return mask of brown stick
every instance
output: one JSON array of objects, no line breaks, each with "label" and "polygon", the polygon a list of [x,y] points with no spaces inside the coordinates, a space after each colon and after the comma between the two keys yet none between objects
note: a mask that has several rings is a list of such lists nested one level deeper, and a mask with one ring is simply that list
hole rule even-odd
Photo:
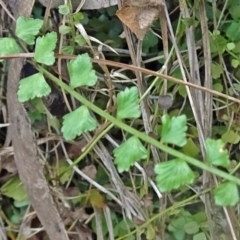
[{"label": "brown stick", "polygon": [[[69,240],[65,229],[50,193],[49,187],[43,173],[43,166],[40,162],[40,159],[37,152],[37,147],[36,143],[27,114],[22,104],[20,104],[17,97],[17,93],[23,61],[22,59],[13,59],[10,60],[8,76],[7,93],[7,102],[10,121],[10,126],[9,128],[12,140],[14,151],[14,155],[20,178],[25,188],[31,203],[37,215],[49,237],[50,240]],[[25,0],[23,1],[17,1],[13,10],[15,17],[22,16],[29,17],[31,13],[34,2],[34,0]]]}]

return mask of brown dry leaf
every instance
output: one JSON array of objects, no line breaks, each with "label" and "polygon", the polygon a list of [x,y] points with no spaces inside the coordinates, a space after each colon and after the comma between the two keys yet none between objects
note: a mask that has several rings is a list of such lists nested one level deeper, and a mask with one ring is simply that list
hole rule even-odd
[{"label": "brown dry leaf", "polygon": [[95,179],[97,171],[95,166],[94,165],[90,165],[85,167],[82,169],[82,172],[92,179]]},{"label": "brown dry leaf", "polygon": [[17,173],[17,167],[15,163],[14,156],[12,155],[6,157],[4,157],[6,156],[2,157],[1,162],[0,169],[0,173],[2,169],[4,169],[9,173],[13,173],[13,174]]},{"label": "brown dry leaf", "polygon": [[128,6],[124,6],[122,9],[118,10],[116,14],[118,17],[122,22],[124,24],[136,35],[139,40],[143,40],[144,37],[155,19],[157,19],[159,11],[157,8],[151,7],[142,7]]},{"label": "brown dry leaf", "polygon": [[145,207],[149,207],[153,205],[152,199],[154,198],[150,195],[147,195],[142,198],[143,206]]},{"label": "brown dry leaf", "polygon": [[150,7],[151,5],[151,7],[155,6],[153,7],[159,6],[164,4],[163,1],[164,0],[125,0],[124,5],[132,6],[141,7]]},{"label": "brown dry leaf", "polygon": [[86,212],[85,209],[81,208],[80,209],[76,209],[73,211],[69,211],[69,213],[73,220],[80,220],[78,221],[83,222],[89,218],[89,216]]},{"label": "brown dry leaf", "polygon": [[68,156],[72,159],[77,158],[81,155],[82,151],[83,148],[87,145],[87,141],[84,139],[81,140],[77,142],[72,143],[71,145],[67,147]]}]

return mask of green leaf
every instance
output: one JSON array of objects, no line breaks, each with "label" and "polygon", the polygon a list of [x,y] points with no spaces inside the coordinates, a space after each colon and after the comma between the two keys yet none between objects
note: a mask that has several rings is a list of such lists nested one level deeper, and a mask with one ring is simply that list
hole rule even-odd
[{"label": "green leaf", "polygon": [[188,138],[187,142],[182,149],[183,153],[191,157],[195,157],[199,154],[200,150],[199,148],[194,142],[191,138]]},{"label": "green leaf", "polygon": [[185,145],[187,141],[186,140],[186,132],[187,128],[186,123],[187,122],[185,114],[177,117],[173,117],[170,119],[169,115],[166,114],[162,116],[162,124],[161,141],[165,143],[175,144],[176,145],[181,147]]},{"label": "green leaf", "polygon": [[228,42],[224,37],[219,34],[221,33],[216,33],[215,35],[215,32],[213,36],[210,36],[210,44],[211,52],[213,53],[217,53],[222,54],[226,50],[226,46]]},{"label": "green leaf", "polygon": [[144,53],[148,53],[150,48],[156,46],[158,42],[158,37],[151,32],[149,32],[148,34],[147,32],[147,36],[144,39],[142,45],[143,51]]},{"label": "green leaf", "polygon": [[217,205],[224,206],[233,206],[237,204],[239,200],[239,197],[238,188],[236,184],[232,182],[226,182],[219,185],[219,186],[215,188],[214,192],[214,196],[215,202]]},{"label": "green leaf", "polygon": [[71,29],[71,27],[65,25],[61,25],[59,28],[59,29],[60,34],[64,34],[63,35],[70,33]]},{"label": "green leaf", "polygon": [[229,42],[228,44],[227,42],[227,49],[231,51],[234,49],[235,49],[236,46],[235,45],[233,42]]},{"label": "green leaf", "polygon": [[75,35],[74,41],[80,46],[84,46],[86,43],[86,41],[82,35],[77,35],[76,37]]},{"label": "green leaf", "polygon": [[147,228],[146,239],[150,240],[155,239],[156,239],[156,231],[152,225],[149,225]]},{"label": "green leaf", "polygon": [[15,30],[16,35],[29,45],[33,45],[34,43],[35,36],[38,34],[43,25],[43,21],[39,19],[27,18],[21,16],[17,19],[16,26],[16,32]]},{"label": "green leaf", "polygon": [[60,159],[58,167],[58,172],[59,176],[62,176],[59,179],[59,180],[61,184],[65,184],[70,178],[72,176],[73,170],[74,169],[69,169],[69,164],[64,160],[62,160]]},{"label": "green leaf", "polygon": [[239,134],[238,134],[232,130],[229,131],[223,134],[221,138],[224,143],[227,143],[236,144],[240,141],[240,137]]},{"label": "green leaf", "polygon": [[176,218],[172,220],[170,224],[168,226],[168,231],[172,232],[174,236],[174,239],[180,240],[184,240],[185,238],[186,232],[185,234],[184,228],[183,228],[185,224],[187,219],[185,217],[181,216],[181,217]]},{"label": "green leaf", "polygon": [[229,26],[226,31],[226,35],[231,41],[236,42],[234,41],[239,41],[240,39],[240,21],[233,21]]},{"label": "green leaf", "polygon": [[28,199],[23,199],[25,200],[19,201],[15,200],[14,202],[14,206],[18,208],[22,208],[29,205],[30,203]]},{"label": "green leaf", "polygon": [[16,209],[13,209],[13,212],[10,217],[10,221],[15,224],[20,224],[22,219],[24,216],[23,212],[22,214],[21,211],[17,211]]},{"label": "green leaf", "polygon": [[68,140],[73,140],[76,136],[80,136],[81,134],[85,132],[94,130],[97,126],[97,122],[96,121],[90,114],[87,107],[83,106],[81,106],[81,107],[67,114],[63,117],[64,121],[61,130],[65,139]]},{"label": "green leaf", "polygon": [[146,148],[145,148],[137,137],[133,136],[123,143],[113,151],[115,159],[115,163],[117,166],[119,172],[128,171],[129,169],[133,164],[141,159],[143,159],[147,158],[148,154],[148,152]]},{"label": "green leaf", "polygon": [[132,87],[130,88],[125,88],[125,90],[118,93],[117,98],[117,118],[121,119],[128,118],[137,118],[141,115],[139,103],[138,91],[137,87]]},{"label": "green leaf", "polygon": [[204,232],[199,232],[201,233],[198,233],[193,236],[193,240],[207,240],[207,238]]},{"label": "green leaf", "polygon": [[215,64],[213,62],[211,67],[212,75],[213,79],[217,79],[220,78],[221,74],[223,73],[223,69],[221,65],[219,64]]},{"label": "green leaf", "polygon": [[193,220],[197,222],[199,225],[205,222],[206,222],[207,218],[206,217],[206,213],[203,211],[198,211],[197,213],[193,215]]},{"label": "green leaf", "polygon": [[223,85],[221,83],[217,83],[213,85],[213,89],[216,91],[221,92],[223,92]]},{"label": "green leaf", "polygon": [[46,96],[51,93],[51,89],[45,80],[44,76],[40,73],[37,73],[21,80],[20,83],[19,89],[17,95],[18,93],[18,98],[20,102],[24,102],[34,98],[37,97],[41,97]]},{"label": "green leaf", "polygon": [[20,202],[21,201],[25,201],[27,199],[27,195],[23,187],[23,185],[20,180],[18,176],[16,175],[9,180],[3,185],[2,185],[1,189],[1,193],[6,196]]},{"label": "green leaf", "polygon": [[236,19],[240,19],[240,7],[239,2],[236,4],[237,3],[233,4],[235,3],[231,4],[231,5],[229,9],[229,11],[231,15],[234,20]]},{"label": "green leaf", "polygon": [[185,184],[191,184],[194,180],[195,176],[194,172],[193,172],[185,161],[181,159],[175,159],[167,162],[163,162],[156,165],[155,168],[155,173],[157,174],[156,181],[159,188],[162,192],[171,191],[172,189],[176,189]]},{"label": "green leaf", "polygon": [[53,50],[55,49],[57,41],[57,34],[54,32],[50,32],[52,33],[47,33],[46,35],[42,37],[38,37],[36,41],[35,51],[34,56],[35,61],[39,62],[37,63],[42,63],[48,66],[52,65],[55,61],[55,58]]},{"label": "green leaf", "polygon": [[0,56],[2,56],[10,54],[16,54],[21,52],[21,50],[17,43],[16,43],[15,39],[11,38],[0,38]]},{"label": "green leaf", "polygon": [[239,60],[233,59],[231,60],[231,64],[233,68],[237,68],[238,67],[240,63]]},{"label": "green leaf", "polygon": [[73,46],[63,46],[62,49],[63,54],[70,55],[72,55],[74,53],[74,49]]},{"label": "green leaf", "polygon": [[93,86],[95,85],[97,81],[97,77],[95,73],[95,70],[93,70],[92,64],[89,56],[86,52],[85,54],[79,55],[76,58],[76,59],[70,61],[67,65],[70,77],[70,86],[74,88],[82,86]]},{"label": "green leaf", "polygon": [[195,234],[199,232],[199,225],[196,223],[198,222],[192,221],[190,222],[189,222],[184,225],[184,229],[187,234],[191,234],[191,235]]},{"label": "green leaf", "polygon": [[70,9],[68,5],[61,5],[57,8],[59,8],[59,13],[63,15],[68,15],[70,13]]},{"label": "green leaf", "polygon": [[213,165],[225,167],[227,167],[229,164],[230,163],[228,154],[227,150],[224,150],[224,145],[225,145],[223,141],[219,139],[220,140],[215,140],[211,139],[207,138],[209,139],[206,139],[206,150],[207,160]]},{"label": "green leaf", "polygon": [[[88,16],[85,12],[84,14],[81,12],[76,12],[78,13],[74,13],[72,16],[74,21],[74,23],[79,23],[80,21],[83,25],[87,24],[88,21],[88,19],[89,21]],[[86,17],[87,21],[87,22],[84,22],[83,24],[82,19],[83,21]]]},{"label": "green leaf", "polygon": [[55,116],[51,115],[53,116],[48,116],[47,121],[48,119],[48,126],[59,129],[61,124],[60,123],[59,119]]},{"label": "green leaf", "polygon": [[188,95],[187,94],[186,88],[182,83],[179,87],[179,90],[178,91],[180,95],[184,98]]}]

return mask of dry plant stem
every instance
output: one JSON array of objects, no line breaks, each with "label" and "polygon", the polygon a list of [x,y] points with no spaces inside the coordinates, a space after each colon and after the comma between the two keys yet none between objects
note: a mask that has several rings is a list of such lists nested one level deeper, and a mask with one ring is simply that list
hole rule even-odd
[{"label": "dry plant stem", "polygon": [[[196,121],[197,125],[199,131],[198,132],[200,141],[201,148],[204,144],[204,138],[202,128],[202,124],[200,121],[197,110],[195,107],[195,98],[191,95],[190,88],[187,86],[191,86],[189,84],[196,86],[197,85],[188,82],[188,79],[191,79],[191,77],[188,72],[184,68],[184,67],[181,54],[177,45],[176,41],[171,24],[171,23],[170,19],[168,15],[168,11],[166,7],[165,8],[165,9],[168,25],[171,38],[173,44],[177,57],[179,64],[179,65],[183,79],[183,80],[185,83],[189,101],[192,108],[193,113],[195,121]],[[200,87],[201,86],[197,87],[200,88]],[[202,141],[203,144],[201,144]]]},{"label": "dry plant stem", "polygon": [[[102,214],[99,209],[98,209],[95,207],[93,207],[95,215],[96,231],[97,239],[100,240],[104,240],[102,228]],[[110,240],[112,240],[111,238]]]},{"label": "dry plant stem", "polygon": [[[64,101],[66,104],[68,111],[71,111],[71,107],[67,98],[65,91],[61,88],[61,93],[62,91]],[[60,34],[59,48],[59,52],[60,54],[62,52],[62,48],[64,40],[64,36],[66,35]],[[61,59],[58,59],[58,70],[59,76],[61,79],[62,73],[62,63]],[[67,16],[63,15],[62,25],[64,26],[66,22],[66,17]]]},{"label": "dry plant stem", "polygon": [[[134,66],[140,66],[140,64],[137,60],[137,55],[135,47],[134,49],[134,45],[133,41],[134,37],[133,35],[128,28],[124,25],[123,26],[126,37],[127,43],[129,50],[132,62]],[[148,133],[153,131],[150,121],[150,115],[149,108],[147,104],[147,100],[145,99],[142,100],[144,101],[141,101],[140,105],[145,131],[148,135]],[[143,84],[143,78],[141,72],[137,71],[135,71],[135,74],[137,79],[137,83],[139,91],[140,97],[144,94],[145,90]],[[159,163],[160,160],[159,155],[157,150],[154,146],[150,146],[153,157],[155,163]],[[122,8],[123,2],[124,1],[120,0],[119,1],[118,5],[120,10],[121,6]]]},{"label": "dry plant stem", "polygon": [[[134,71],[138,71],[146,74],[149,75],[167,79],[169,81],[174,82],[178,84],[182,84],[188,87],[190,87],[206,92],[210,93],[217,96],[222,97],[231,101],[238,103],[240,103],[240,99],[233,97],[230,96],[214,90],[213,89],[209,89],[205,87],[194,84],[193,83],[185,82],[181,80],[164,74],[150,70],[144,68],[136,67],[138,66],[129,65],[117,62],[110,61],[108,60],[92,59],[92,62],[102,64],[106,64],[110,66],[116,67],[124,69],[128,69]],[[75,59],[76,57],[77,56],[63,55],[60,56],[60,55],[56,57],[60,57],[64,59]],[[18,58],[18,55],[10,55],[8,56],[14,57]],[[2,59],[6,58],[6,56],[4,57],[2,57]],[[33,56],[33,55],[34,54],[30,55]],[[0,58],[1,60],[1,56]]]},{"label": "dry plant stem", "polygon": [[[146,219],[145,213],[142,210],[140,201],[137,197],[136,195],[131,194],[127,188],[124,185],[116,170],[116,169],[113,163],[111,155],[109,153],[102,142],[98,140],[98,143],[93,148],[96,153],[100,158],[106,168],[109,172],[111,178],[110,178],[117,191],[122,203],[122,206],[125,211],[126,216],[132,220],[132,216],[136,216],[140,219]],[[85,133],[84,136],[89,142],[93,139],[89,133]]]},{"label": "dry plant stem", "polygon": [[[199,139],[201,150],[204,157],[205,149],[204,141],[203,126],[203,121],[201,112],[203,112],[203,96],[202,98],[203,93],[199,92],[195,89],[187,89],[189,99],[196,123],[199,135]],[[201,86],[200,78],[199,76],[198,69],[199,69],[198,65],[196,65],[198,62],[195,45],[194,32],[194,30],[192,26],[186,29],[186,36],[188,51],[189,63],[190,69],[190,73],[191,74],[187,73],[189,77],[188,78],[189,82],[193,83],[193,84]],[[189,10],[188,9],[185,0],[180,0],[180,7],[181,13],[183,18],[190,18]]]},{"label": "dry plant stem", "polygon": [[[205,68],[205,76],[204,87],[209,88],[207,89],[212,89],[212,81],[211,66],[212,62],[210,46],[209,37],[208,33],[209,33],[208,25],[207,20],[205,4],[205,1],[201,0],[200,3],[199,7],[199,11],[201,22],[202,37],[203,45],[204,62]],[[204,113],[203,111],[204,119],[203,123],[204,129],[204,137],[206,138],[211,136],[212,132],[212,94],[208,93],[205,92],[203,96],[204,98]]]},{"label": "dry plant stem", "polygon": [[[47,143],[48,141],[59,140],[61,137],[54,135],[52,136],[46,137],[39,139],[36,141],[37,145],[40,145],[44,143]],[[11,146],[7,147],[4,147],[0,149],[0,157],[3,156],[9,156],[14,154],[13,147]]]},{"label": "dry plant stem", "polygon": [[[236,236],[236,232],[237,233],[239,233],[239,227],[238,221],[236,221],[235,210],[234,211],[232,207],[225,208],[227,207],[223,207],[223,211],[225,215],[225,220],[223,216],[222,217],[222,221],[215,220],[220,226],[220,228],[224,231],[226,235],[230,237],[231,236],[233,240],[237,240],[239,236]],[[234,91],[235,91],[234,87],[232,85],[231,79],[228,72],[226,65],[222,56],[222,55],[219,54],[219,60],[224,70],[223,80],[225,84],[226,87],[227,85],[227,80]],[[213,178],[215,185],[218,185],[219,184],[217,179],[213,174]],[[233,115],[228,117],[231,119],[229,123],[229,129],[231,125],[231,121],[232,121],[234,117]],[[219,212],[221,211],[220,207],[215,207],[215,212]],[[215,25],[215,29],[217,29],[216,27]],[[226,221],[227,223],[227,224],[225,223]]]},{"label": "dry plant stem", "polygon": [[[106,168],[109,172],[113,185],[116,189],[121,200],[123,209],[124,209],[125,213],[128,218],[132,219],[132,216],[136,216],[140,219],[145,219],[145,215],[141,208],[140,200],[136,196],[132,196],[132,195],[127,189],[124,185],[117,172],[112,161],[112,158],[102,142],[98,140],[98,142],[93,148],[96,153],[100,158],[102,162]],[[108,107],[112,108],[111,107],[113,98],[113,87],[111,78],[110,73],[108,69],[107,64],[103,63],[104,64],[99,64],[106,76],[107,80],[107,85],[109,89],[109,98]],[[98,58],[104,58],[103,54],[99,53],[92,48],[89,36],[87,34],[83,28],[79,25],[77,25],[78,30],[83,34],[94,56]],[[92,142],[92,138],[90,134],[86,133],[85,132],[84,137],[88,142]]]},{"label": "dry plant stem", "polygon": [[[205,76],[204,87],[211,89],[212,87],[211,66],[212,62],[211,59],[211,55],[209,39],[209,33],[206,13],[205,2],[201,0],[199,6],[199,13],[201,24],[202,36],[203,50],[204,58],[205,72]],[[214,222],[216,223],[215,212],[217,212],[220,208],[215,205],[211,195],[207,192],[204,196],[205,200],[205,210],[208,221],[211,238],[215,240],[219,239],[219,235],[220,235],[217,224],[212,224]],[[203,97],[204,99],[203,119],[204,139],[211,137],[212,131],[212,95],[208,93],[204,93]],[[209,172],[203,171],[203,187],[205,188],[212,185],[213,180],[212,176]],[[217,178],[213,176],[216,184],[218,183]]]},{"label": "dry plant stem", "polygon": [[[152,181],[150,177],[148,177],[144,169],[136,162],[134,165],[141,173],[144,181],[147,182],[147,180],[148,180],[158,197],[159,199],[162,198],[162,195],[155,183]],[[106,139],[108,139],[114,147],[119,147],[119,143],[118,145],[107,133],[106,135]]]},{"label": "dry plant stem", "polygon": [[[195,119],[197,123],[198,132],[201,133],[199,138],[203,159],[205,155],[205,147],[204,140],[208,134],[206,130],[208,127],[205,128],[205,118],[209,118],[203,114],[206,107],[203,106],[203,93],[195,90],[197,89],[190,89],[190,92],[193,99],[191,106],[193,110],[196,114]],[[186,36],[188,49],[188,53],[190,70],[190,77],[189,81],[197,85],[201,85],[198,60],[195,46],[194,31],[193,25],[186,29]],[[209,198],[209,194],[205,194],[205,211],[208,219],[211,238],[213,239],[214,233],[214,227],[211,220],[211,203]],[[186,4],[185,0],[180,0],[180,7],[183,18],[190,18],[189,10]],[[206,39],[206,35],[203,31],[203,25],[205,28],[205,19],[200,18],[201,20],[203,40],[204,50],[204,55],[206,55],[206,42],[205,44]],[[203,185],[210,181],[210,175],[205,172],[203,178]],[[199,11],[203,18],[205,13],[203,13],[204,9],[200,9]],[[206,64],[210,64],[208,66],[212,66],[211,65],[206,58],[205,65],[206,72],[207,65]],[[206,82],[209,79],[205,79]]]},{"label": "dry plant stem", "polygon": [[[75,166],[73,166],[74,171],[79,174],[82,178],[86,180],[91,184],[104,193],[108,194],[114,200],[121,206],[122,206],[121,200],[120,202],[111,192],[110,192],[102,186],[93,180],[88,176],[80,170]],[[66,158],[66,161],[70,164],[68,165],[73,165],[73,164],[72,160],[68,157],[67,151],[63,142],[64,141],[60,139],[60,144],[61,142],[62,149]],[[58,129],[54,129],[57,131],[58,131]]]},{"label": "dry plant stem", "polygon": [[7,240],[7,236],[5,230],[3,221],[0,215],[0,239],[5,240]]},{"label": "dry plant stem", "polygon": [[[231,101],[236,103],[240,103],[240,99],[230,96],[212,89],[209,89],[189,82],[185,82],[180,79],[163,74],[162,73],[153,71],[148,69],[126,64],[112,61],[108,60],[98,59],[92,59],[90,60],[94,63],[102,64],[106,64],[113,67],[122,68],[122,70],[127,69],[134,71],[138,71],[144,73],[148,75],[154,76],[167,79],[169,81],[173,82],[193,88],[197,89],[200,91],[204,91],[223,98]],[[3,56],[0,56],[0,59],[8,59],[17,58],[15,59],[24,58],[30,58],[34,57],[34,53],[28,53],[24,54],[19,53],[21,54],[11,54]],[[75,55],[71,55],[55,54],[56,59],[57,58],[68,59],[75,59],[76,57]]]},{"label": "dry plant stem", "polygon": [[[163,46],[164,58],[165,60],[163,73],[166,75],[168,74],[168,61],[167,63],[169,53],[168,34],[168,29],[166,15],[165,16],[166,13],[164,9],[166,6],[165,1],[162,1],[165,3],[161,6],[159,6],[159,15],[161,31],[162,40]],[[165,239],[166,238],[165,233],[165,227],[166,217],[164,214],[160,220],[160,229],[162,229],[161,233],[161,239]],[[166,209],[167,205],[167,194],[164,194],[161,200],[160,201],[160,211],[164,211]],[[163,88],[163,95],[166,95],[167,93],[167,79],[164,79]],[[167,161],[168,157],[168,153],[164,153],[164,156],[162,161]],[[164,110],[164,115],[167,111],[168,110]],[[157,107],[157,111],[159,111],[158,109]],[[159,95],[161,94],[160,92]]]},{"label": "dry plant stem", "polygon": [[109,207],[107,206],[105,206],[103,210],[104,212],[104,214],[108,228],[109,232],[109,238],[110,240],[114,240],[115,239],[114,234],[114,228],[112,224],[111,211]]},{"label": "dry plant stem", "polygon": [[[236,221],[235,210],[234,212],[233,207],[228,207],[230,208],[223,207],[223,210],[227,220],[229,229],[232,236],[234,240],[237,240],[238,238],[235,233],[234,231],[234,227],[236,228],[238,225]],[[222,61],[222,65],[224,69],[226,77],[228,80],[234,92],[235,90],[232,86],[231,79],[228,71],[226,65],[222,56],[219,56],[220,60],[221,63]],[[231,121],[233,121],[234,115],[233,117],[232,115],[231,120],[229,123],[229,129],[231,125]],[[215,176],[214,179],[215,184],[219,183],[218,182]],[[225,231],[228,235],[228,231],[229,230]],[[235,230],[238,232],[239,232],[239,230]]]},{"label": "dry plant stem", "polygon": [[[118,4],[117,3],[117,0],[86,0],[82,7],[84,9],[99,9],[103,7],[107,7]],[[57,8],[59,5],[63,5],[66,1],[67,0],[52,0],[51,7]],[[71,0],[72,5],[73,9],[77,9],[78,10],[81,6],[81,0]],[[50,0],[39,0],[39,1],[42,5],[47,6],[50,2]]]},{"label": "dry plant stem", "polygon": [[[36,212],[38,217],[42,224],[50,239],[51,240],[59,239],[60,240],[69,240],[64,226],[51,196],[48,184],[43,173],[43,166],[40,161],[37,151],[36,143],[27,114],[22,104],[19,103],[17,96],[17,92],[23,63],[23,59],[11,59],[9,66],[7,92],[7,102],[11,128],[9,128],[12,139],[14,150],[15,159],[20,178],[25,188],[31,203],[31,204]],[[13,10],[15,17],[22,16],[29,17],[31,13],[34,2],[34,0],[26,0],[24,1],[17,1]]]},{"label": "dry plant stem", "polygon": [[[134,216],[142,220],[145,220],[146,218],[145,214],[142,210],[140,201],[137,197],[130,193],[126,187],[124,185],[118,174],[114,165],[113,164],[111,155],[110,155],[105,147],[100,140],[93,148],[97,155],[98,155],[108,171],[111,177],[110,178],[113,183],[113,186],[115,186],[117,192],[121,200],[121,201],[117,199],[114,195],[102,186],[97,183],[91,179],[91,178],[86,175],[75,166],[72,166],[76,173],[77,173],[81,176],[91,184],[101,191],[107,194],[114,200],[123,208],[125,212],[127,217],[132,220],[132,216]],[[61,145],[67,161],[69,165],[73,165],[73,163],[69,158],[66,150],[62,140],[60,140]],[[89,133],[85,133],[84,136],[86,140],[91,141],[92,141],[92,137]],[[60,130],[56,129],[57,133]]]},{"label": "dry plant stem", "polygon": [[11,12],[10,12],[8,8],[4,2],[3,0],[0,0],[0,5],[11,19],[14,21],[16,21],[14,17]]}]

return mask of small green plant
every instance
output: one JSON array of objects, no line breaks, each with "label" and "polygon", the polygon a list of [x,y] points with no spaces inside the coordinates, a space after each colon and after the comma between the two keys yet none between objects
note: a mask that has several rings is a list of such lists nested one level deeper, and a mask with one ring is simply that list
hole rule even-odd
[{"label": "small green plant", "polygon": [[[195,174],[191,169],[189,164],[211,172],[223,178],[223,182],[214,191],[214,195],[216,204],[224,206],[236,204],[239,200],[237,185],[240,185],[240,180],[229,174],[221,171],[212,166],[216,166],[229,167],[229,157],[228,153],[224,148],[224,143],[220,140],[207,139],[205,143],[206,147],[207,155],[205,164],[167,146],[172,144],[182,148],[187,143],[186,132],[187,134],[186,115],[181,115],[173,118],[166,114],[162,116],[162,123],[160,135],[161,139],[160,141],[154,139],[125,124],[123,119],[134,118],[139,118],[141,113],[139,103],[138,89],[135,87],[126,88],[118,93],[117,98],[117,106],[116,117],[111,116],[90,102],[73,89],[83,86],[94,86],[97,82],[97,77],[93,68],[89,55],[85,53],[77,56],[75,59],[70,61],[67,66],[70,78],[69,86],[59,80],[44,69],[43,67],[37,66],[39,73],[35,74],[20,81],[18,96],[20,102],[25,102],[35,98],[40,98],[49,94],[51,90],[45,79],[46,76],[72,95],[84,105],[63,116],[63,121],[61,130],[66,140],[72,140],[83,133],[89,131],[94,131],[97,127],[97,123],[91,112],[92,111],[111,122],[116,126],[121,128],[131,134],[129,138],[113,151],[117,167],[119,172],[128,171],[131,166],[139,160],[147,158],[149,153],[141,141],[155,146],[171,155],[177,157],[166,162],[160,163],[155,166],[156,180],[159,189],[164,192],[176,189],[185,184],[192,184],[195,178]],[[53,65],[55,61],[54,50],[56,43],[56,33],[51,32],[39,38],[38,36],[35,42],[35,46],[34,59],[36,63],[40,63],[47,66]],[[16,35],[28,44],[33,44],[35,35],[36,37],[42,25],[42,20],[26,19],[21,17],[17,20],[16,27]],[[19,49],[17,44],[14,39],[6,39],[2,38],[0,46],[0,52],[2,56],[8,54],[19,53]],[[229,191],[232,193],[229,198]],[[29,31],[24,31],[27,27]]]}]

